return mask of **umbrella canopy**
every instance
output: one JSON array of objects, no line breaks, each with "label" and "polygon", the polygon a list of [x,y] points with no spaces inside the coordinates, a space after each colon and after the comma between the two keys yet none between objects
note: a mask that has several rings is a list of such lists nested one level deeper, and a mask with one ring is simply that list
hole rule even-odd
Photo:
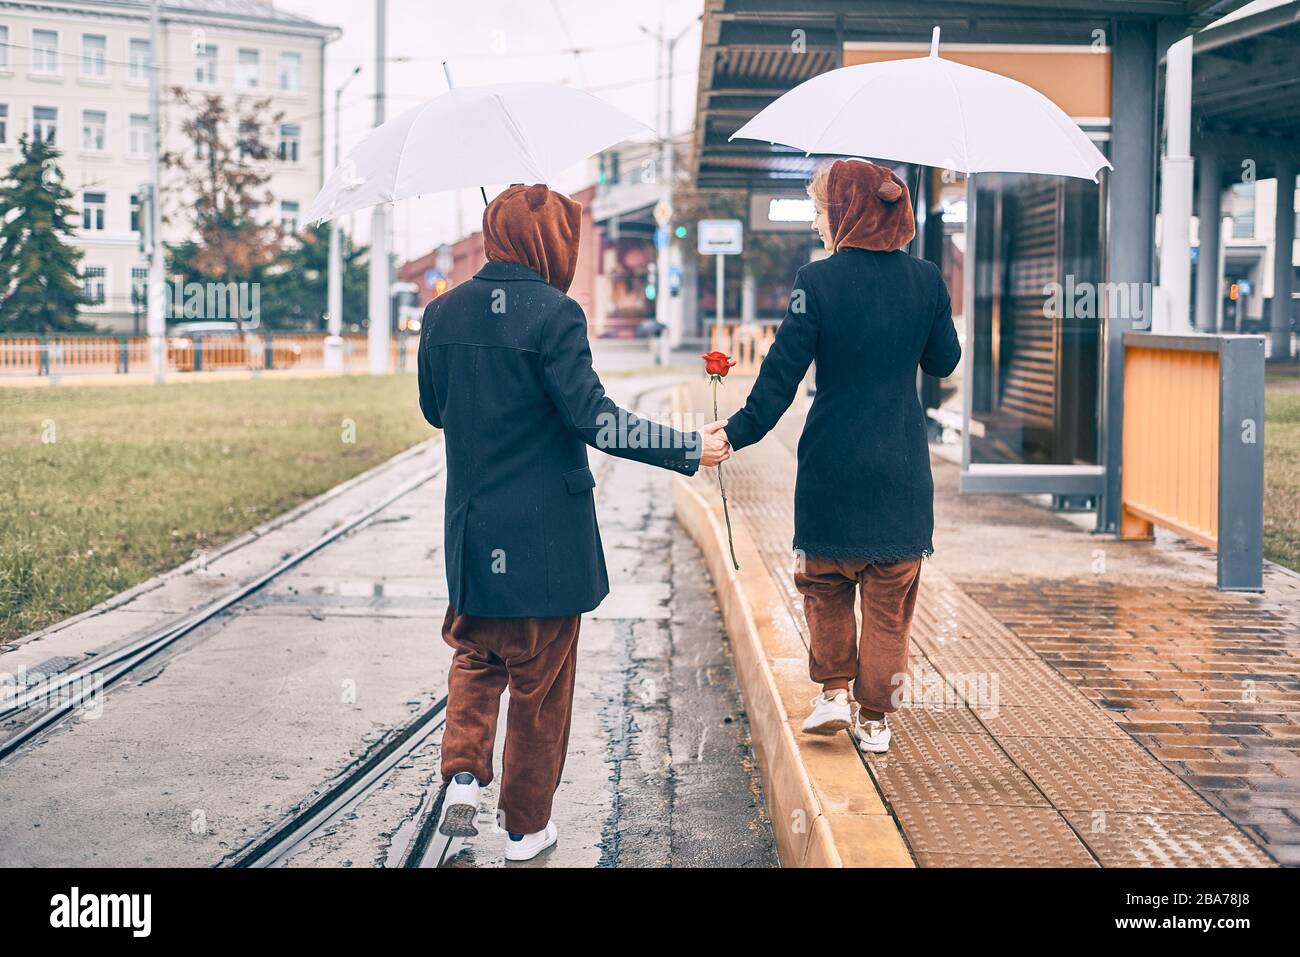
[{"label": "umbrella canopy", "polygon": [[1016,80],[939,57],[937,26],[929,56],[846,67],[815,76],[773,101],[731,137],[760,140],[796,147],[808,153],[873,157],[971,173],[1014,172],[1070,176],[1096,180],[1102,167],[1114,168],[1076,124],[1046,96]]},{"label": "umbrella canopy", "polygon": [[590,93],[553,83],[514,83],[455,88],[376,127],[328,178],[304,218],[312,224],[382,203],[434,192],[491,183],[550,183],[563,169],[633,135],[653,131],[640,122]]}]

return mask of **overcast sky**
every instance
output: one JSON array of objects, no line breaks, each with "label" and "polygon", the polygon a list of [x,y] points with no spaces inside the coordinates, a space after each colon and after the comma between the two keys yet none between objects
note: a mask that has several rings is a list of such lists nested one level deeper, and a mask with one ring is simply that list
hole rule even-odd
[{"label": "overcast sky", "polygon": [[[675,35],[698,19],[703,0],[511,0],[387,0],[388,118],[446,90],[441,63],[448,60],[458,86],[498,82],[545,80],[571,84],[602,97],[655,128],[657,44],[638,28],[645,27]],[[343,93],[341,121],[343,155],[373,126],[375,75],[375,0],[275,0],[276,6],[342,28],[342,39],[327,46],[326,102],[331,118],[327,126],[327,172],[333,168],[333,93],[359,63],[363,69]],[[459,238],[457,195],[450,193],[399,202],[395,208],[394,248],[402,259],[420,255],[438,243]],[[680,133],[692,123],[699,52],[700,27],[696,22],[677,45],[674,60],[674,129]],[[479,228],[482,203],[476,190],[461,192],[460,215],[466,232]],[[574,167],[555,186],[573,191],[585,185],[584,169]],[[369,215],[355,216],[360,239],[368,231]]]}]

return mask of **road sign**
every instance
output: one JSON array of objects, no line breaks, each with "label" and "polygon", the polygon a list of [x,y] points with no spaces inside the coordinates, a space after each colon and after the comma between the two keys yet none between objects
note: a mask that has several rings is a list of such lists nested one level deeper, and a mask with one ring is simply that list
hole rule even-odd
[{"label": "road sign", "polygon": [[666,227],[671,220],[673,210],[670,204],[661,200],[654,208],[654,217],[657,224],[661,227]]},{"label": "road sign", "polygon": [[743,252],[743,223],[735,218],[728,220],[700,220],[697,226],[697,249],[701,255],[735,255]]},{"label": "road sign", "polygon": [[661,249],[669,246],[669,230],[665,227],[661,226],[656,229],[655,236],[655,241],[656,247]]}]

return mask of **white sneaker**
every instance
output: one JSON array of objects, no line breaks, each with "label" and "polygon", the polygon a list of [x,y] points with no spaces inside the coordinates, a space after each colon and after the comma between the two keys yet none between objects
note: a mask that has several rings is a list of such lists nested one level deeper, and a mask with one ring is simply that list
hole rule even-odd
[{"label": "white sneaker", "polygon": [[480,786],[476,778],[468,772],[461,772],[453,776],[448,785],[444,801],[443,818],[439,828],[441,834],[451,837],[470,837],[479,834],[474,822],[478,815]]},{"label": "white sneaker", "polygon": [[818,735],[833,735],[849,727],[851,718],[847,690],[834,690],[829,697],[823,692],[811,701],[813,709],[802,725],[802,731],[807,734]]},{"label": "white sneaker", "polygon": [[878,721],[872,720],[863,720],[860,713],[854,715],[854,721],[851,733],[859,750],[870,753],[884,753],[888,751],[891,737],[887,716]]},{"label": "white sneaker", "polygon": [[545,828],[541,831],[524,835],[516,841],[513,836],[508,834],[505,855],[507,861],[525,861],[530,860],[557,843],[558,831],[553,821],[549,821]]}]

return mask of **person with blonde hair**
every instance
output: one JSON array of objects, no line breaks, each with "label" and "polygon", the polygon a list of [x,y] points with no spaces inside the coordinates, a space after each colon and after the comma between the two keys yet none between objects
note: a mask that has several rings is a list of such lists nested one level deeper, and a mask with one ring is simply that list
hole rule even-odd
[{"label": "person with blonde hair", "polygon": [[[933,493],[925,417],[917,393],[917,371],[943,378],[954,371],[961,355],[948,292],[937,267],[904,251],[916,231],[907,184],[886,167],[858,159],[840,159],[819,166],[807,188],[816,212],[813,225],[831,256],[803,266],[796,275],[787,312],[743,409],[729,418],[724,433],[735,452],[760,441],[788,408],[811,363],[815,363],[816,393],[799,440],[795,500],[796,586],[802,596],[810,637],[809,677],[822,687],[802,728],[806,734],[830,735],[848,727],[860,750],[881,754],[888,749],[891,732],[886,714],[898,709],[898,693],[905,678],[910,625],[917,594],[922,559],[932,553]],[[862,622],[859,634],[854,608],[860,599]]]}]

